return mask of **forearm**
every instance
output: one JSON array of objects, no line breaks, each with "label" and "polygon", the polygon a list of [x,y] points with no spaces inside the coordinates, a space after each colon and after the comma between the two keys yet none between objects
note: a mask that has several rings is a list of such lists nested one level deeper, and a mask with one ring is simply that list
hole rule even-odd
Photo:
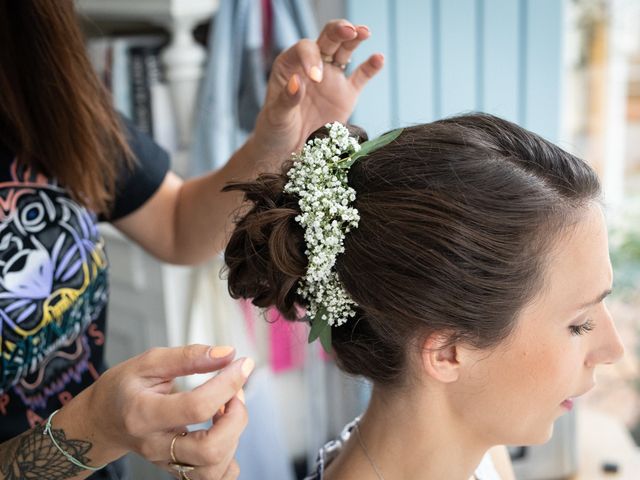
[{"label": "forearm", "polygon": [[235,215],[242,203],[242,194],[235,192],[221,192],[222,188],[230,181],[250,180],[262,172],[256,165],[265,165],[264,150],[260,153],[264,156],[259,156],[258,149],[249,141],[235,153],[225,166],[215,172],[187,181],[182,185],[175,214],[176,252],[180,252],[181,256],[177,263],[198,263],[211,257],[223,249],[234,228],[233,222]]},{"label": "forearm", "polygon": [[[49,479],[47,480],[84,479],[93,472],[77,466],[68,460],[53,443],[50,436],[44,433],[44,425],[39,425],[10,440],[0,444],[0,480]],[[56,414],[52,422],[51,434],[62,449],[86,465],[98,466],[117,459],[122,453],[109,448],[99,440],[86,422],[87,416],[81,401],[74,399]]]},{"label": "forearm", "polygon": [[[0,479],[4,480],[33,479],[79,479],[86,478],[91,472],[78,467],[65,458],[54,445],[49,437],[43,434],[44,426],[37,426],[10,440],[0,444]],[[90,462],[91,443],[83,440],[68,438],[63,428],[51,429],[59,445],[80,460],[84,462]]]}]

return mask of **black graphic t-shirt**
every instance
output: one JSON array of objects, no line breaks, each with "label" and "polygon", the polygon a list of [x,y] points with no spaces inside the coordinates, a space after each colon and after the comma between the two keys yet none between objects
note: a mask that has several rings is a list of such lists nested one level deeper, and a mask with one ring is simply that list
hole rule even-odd
[{"label": "black graphic t-shirt", "polygon": [[[30,168],[20,166],[15,155],[0,145],[0,442],[5,441],[46,420],[49,414],[63,405],[94,381],[106,367],[103,361],[105,343],[106,311],[108,296],[108,263],[103,240],[97,230],[98,216],[72,200],[64,188]],[[123,169],[118,180],[118,190],[110,220],[116,220],[134,211],[153,195],[164,179],[169,166],[169,156],[157,144],[126,122],[130,146],[138,161],[133,169]]]}]

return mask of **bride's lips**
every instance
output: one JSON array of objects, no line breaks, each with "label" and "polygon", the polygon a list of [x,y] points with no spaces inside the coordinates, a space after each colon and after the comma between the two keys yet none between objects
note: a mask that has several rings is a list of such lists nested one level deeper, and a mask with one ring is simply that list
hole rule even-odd
[{"label": "bride's lips", "polygon": [[575,399],[585,394],[591,390],[594,386],[593,383],[590,387],[579,394],[572,397],[570,397],[564,400],[561,404],[561,406],[565,408],[569,411],[573,410]]},{"label": "bride's lips", "polygon": [[572,398],[570,398],[565,400],[560,404],[569,411],[570,411],[573,409],[574,401]]}]

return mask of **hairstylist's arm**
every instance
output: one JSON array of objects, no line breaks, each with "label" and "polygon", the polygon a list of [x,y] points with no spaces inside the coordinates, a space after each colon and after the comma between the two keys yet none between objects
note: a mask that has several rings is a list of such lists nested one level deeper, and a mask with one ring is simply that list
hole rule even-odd
[{"label": "hairstylist's arm", "polygon": [[324,62],[322,55],[333,58],[338,65],[346,63],[360,43],[371,35],[366,26],[355,26],[345,20],[335,20],[327,24],[316,41],[302,40],[276,58],[269,78],[265,104],[257,119],[256,128],[245,145],[240,148],[223,168],[210,174],[184,182],[174,174],[169,173],[158,191],[145,205],[126,217],[115,222],[115,226],[161,260],[174,263],[197,263],[212,256],[223,247],[232,228],[231,214],[241,203],[242,195],[236,192],[221,194],[221,188],[229,181],[251,179],[259,173],[277,170],[314,130],[331,121],[347,121],[365,84],[383,67],[383,57],[379,54],[373,55],[347,75],[338,66]]},{"label": "hairstylist's arm", "polygon": [[[86,465],[97,466],[113,461],[128,452],[135,452],[166,469],[170,460],[171,442],[175,435],[186,430],[185,425],[207,421],[216,415],[216,421],[210,429],[191,433],[176,440],[174,451],[177,461],[196,466],[188,475],[193,480],[228,480],[237,478],[238,470],[233,457],[239,437],[247,422],[247,414],[243,403],[238,397],[253,365],[252,360],[240,359],[232,362],[232,350],[212,349],[203,345],[191,345],[186,347],[153,349],[107,370],[95,383],[72,400],[55,415],[52,422],[52,434],[62,448]],[[43,426],[38,426],[9,441],[0,444],[0,479],[44,478],[51,480],[86,478],[92,472],[75,466],[53,445],[49,436],[43,434]],[[221,370],[220,374],[189,392],[171,393],[174,377]],[[215,415],[225,405],[224,413]]]}]

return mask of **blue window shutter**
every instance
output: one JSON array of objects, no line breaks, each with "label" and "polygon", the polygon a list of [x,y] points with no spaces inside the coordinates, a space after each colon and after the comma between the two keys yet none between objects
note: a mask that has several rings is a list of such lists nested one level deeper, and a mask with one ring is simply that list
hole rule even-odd
[{"label": "blue window shutter", "polygon": [[551,141],[557,141],[559,137],[561,106],[562,33],[564,14],[563,2],[559,0],[527,0],[526,5],[526,31],[524,87],[524,105],[523,126],[541,135]]},{"label": "blue window shutter", "polygon": [[388,15],[393,6],[393,0],[347,0],[347,18],[357,24],[365,24],[372,30],[372,36],[358,48],[354,54],[351,65],[356,66],[367,59],[373,53],[380,52],[385,55],[385,67],[374,79],[369,82],[359,100],[358,105],[350,121],[366,129],[370,136],[374,136],[395,127],[393,109],[397,107],[397,91],[392,84],[392,74],[395,70],[395,52],[391,52],[393,29]]},{"label": "blue window shutter", "polygon": [[439,84],[440,110],[437,117],[448,116],[479,108],[478,87],[479,78],[478,73],[477,16],[477,0],[442,0],[438,2],[440,29],[440,41],[438,45],[439,51]]},{"label": "blue window shutter", "polygon": [[453,114],[476,110],[486,111],[514,121],[554,141],[558,139],[560,125],[563,16],[566,0],[376,0],[345,0],[348,18],[355,23],[364,23],[372,28],[372,37],[354,54],[354,65],[364,60],[372,53],[379,51],[386,55],[386,68],[366,87],[351,122],[361,125],[373,136],[393,127],[430,121]]},{"label": "blue window shutter", "polygon": [[440,40],[437,36],[438,30],[438,21],[436,17],[436,0],[424,0],[410,3],[408,8],[406,2],[396,2],[395,24],[393,28],[396,33],[395,51],[394,55],[397,60],[394,65],[397,69],[396,75],[398,90],[397,99],[398,122],[393,126],[429,122],[437,118],[436,110],[440,101],[435,94],[436,90],[435,82],[436,42]]},{"label": "blue window shutter", "polygon": [[520,34],[521,10],[525,3],[518,0],[484,0],[480,22],[482,31],[481,62],[480,88],[482,100],[479,109],[488,113],[494,114],[511,121],[520,122],[520,91],[522,65],[520,62],[524,39]]}]

